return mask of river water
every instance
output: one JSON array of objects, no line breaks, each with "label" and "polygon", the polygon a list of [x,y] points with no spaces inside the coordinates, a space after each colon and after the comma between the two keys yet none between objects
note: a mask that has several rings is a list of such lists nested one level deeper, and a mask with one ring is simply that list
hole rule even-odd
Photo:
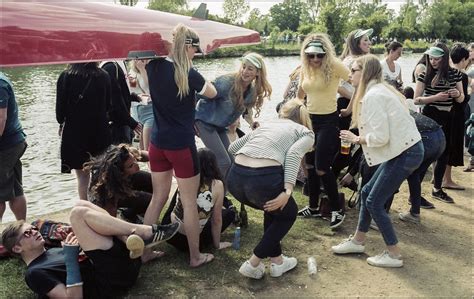
[{"label": "river water", "polygon": [[[22,159],[23,165],[23,178],[24,188],[28,203],[28,216],[39,216],[71,207],[77,198],[76,181],[74,174],[61,174],[60,170],[58,126],[55,117],[56,80],[64,69],[64,65],[14,68],[7,68],[1,69],[12,81],[19,106],[20,119],[27,136],[28,147]],[[265,59],[268,72],[269,81],[273,89],[272,99],[264,105],[259,121],[263,122],[276,117],[275,106],[281,101],[283,93],[288,82],[288,76],[299,63],[299,56],[290,56],[286,57],[271,57]],[[221,74],[235,71],[238,67],[239,61],[234,58],[196,60],[195,65],[204,76],[210,80]],[[411,82],[411,73],[420,55],[405,55],[398,60],[402,69],[402,75],[406,83]],[[14,220],[14,217],[8,207],[2,220],[6,222]]]}]

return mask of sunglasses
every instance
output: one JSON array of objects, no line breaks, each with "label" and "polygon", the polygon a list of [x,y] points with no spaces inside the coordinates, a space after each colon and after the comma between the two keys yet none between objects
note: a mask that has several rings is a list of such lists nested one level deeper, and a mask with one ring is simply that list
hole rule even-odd
[{"label": "sunglasses", "polygon": [[351,68],[350,70],[352,74],[358,71],[361,71],[361,69],[357,69]]},{"label": "sunglasses", "polygon": [[25,230],[20,237],[17,243],[18,243],[24,238],[30,238],[33,234],[39,230],[38,227],[34,226],[31,226],[31,227]]},{"label": "sunglasses", "polygon": [[316,57],[320,59],[324,58],[326,54],[322,53],[317,53],[319,54],[306,54],[306,56],[310,59],[314,59]]}]

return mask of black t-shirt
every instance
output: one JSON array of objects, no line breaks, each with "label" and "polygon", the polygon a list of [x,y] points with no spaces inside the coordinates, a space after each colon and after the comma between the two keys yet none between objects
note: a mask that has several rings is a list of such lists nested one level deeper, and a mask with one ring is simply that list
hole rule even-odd
[{"label": "black t-shirt", "polygon": [[178,97],[178,88],[175,82],[174,76],[175,70],[171,58],[151,60],[146,67],[149,83],[155,121],[151,136],[151,143],[156,146],[163,149],[180,149],[188,147],[195,144],[194,133],[195,106],[196,102],[195,94],[201,92],[205,85],[205,80],[201,74],[195,69],[191,68],[188,75],[188,83],[190,90],[188,95],[182,98]]},{"label": "black t-shirt", "polygon": [[[47,293],[59,284],[66,284],[66,268],[64,260],[63,248],[51,248],[38,257],[29,264],[25,276],[25,280],[29,288],[41,298],[47,298]],[[85,290],[90,280],[89,274],[91,267],[90,261],[87,260],[80,263],[81,274],[84,284],[83,286]]]}]

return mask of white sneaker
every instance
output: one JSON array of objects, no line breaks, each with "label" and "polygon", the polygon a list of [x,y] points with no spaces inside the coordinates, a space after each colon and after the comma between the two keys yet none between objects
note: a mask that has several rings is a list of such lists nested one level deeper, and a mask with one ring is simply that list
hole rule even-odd
[{"label": "white sneaker", "polygon": [[279,277],[283,274],[292,269],[296,267],[297,263],[297,259],[293,257],[287,257],[283,255],[282,256],[283,261],[280,265],[273,263],[271,263],[270,274],[272,277]]},{"label": "white sneaker", "polygon": [[410,222],[415,224],[419,224],[420,222],[420,217],[418,213],[418,216],[411,214],[411,212],[407,211],[409,212],[403,213],[399,213],[399,219],[406,222]]},{"label": "white sneaker", "polygon": [[331,247],[333,253],[339,254],[358,253],[363,253],[365,249],[365,247],[366,246],[357,244],[352,241],[352,235],[350,235],[349,238],[344,240],[339,244]]},{"label": "white sneaker", "polygon": [[265,272],[265,266],[261,261],[257,267],[253,267],[248,260],[242,264],[239,270],[240,273],[245,276],[250,278],[257,279],[261,279],[263,276]]},{"label": "white sneaker", "polygon": [[402,267],[403,265],[403,261],[400,256],[400,258],[395,258],[390,256],[388,251],[384,251],[383,253],[376,256],[367,258],[367,261],[369,265],[380,267],[391,267],[389,268]]}]

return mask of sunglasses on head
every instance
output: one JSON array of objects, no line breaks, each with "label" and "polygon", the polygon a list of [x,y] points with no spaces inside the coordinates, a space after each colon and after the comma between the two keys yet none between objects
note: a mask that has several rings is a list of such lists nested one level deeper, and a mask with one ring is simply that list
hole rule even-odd
[{"label": "sunglasses on head", "polygon": [[309,59],[314,59],[316,57],[320,59],[324,58],[326,54],[324,53],[319,53],[317,54],[306,54]]}]

